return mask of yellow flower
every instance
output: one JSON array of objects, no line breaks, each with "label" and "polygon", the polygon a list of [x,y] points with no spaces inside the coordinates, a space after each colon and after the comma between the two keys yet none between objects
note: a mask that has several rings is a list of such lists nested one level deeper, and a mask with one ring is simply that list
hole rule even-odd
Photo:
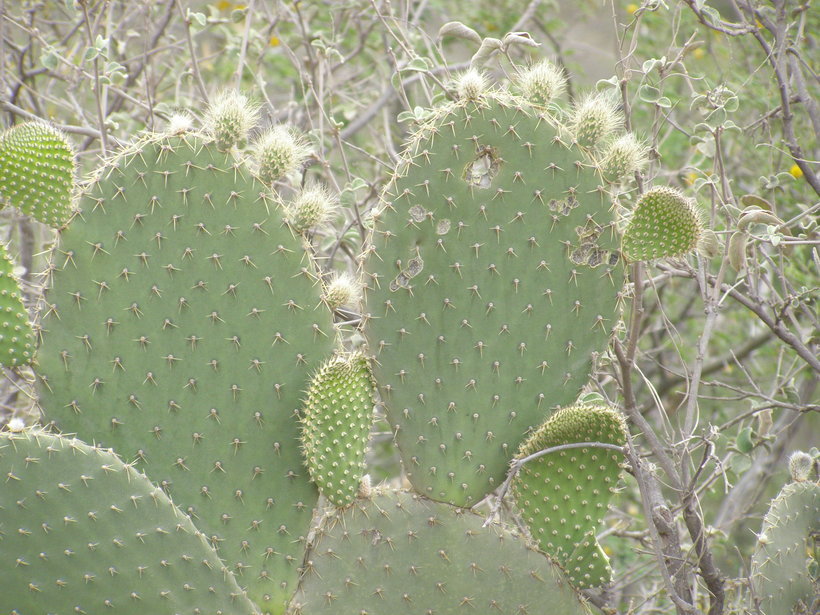
[{"label": "yellow flower", "polygon": [[703,58],[706,54],[705,50],[703,48],[699,47],[695,49],[694,49],[692,53],[692,57],[697,60],[699,60]]},{"label": "yellow flower", "polygon": [[636,4],[635,3],[631,3],[626,6],[626,11],[631,15],[635,13],[640,7]]},{"label": "yellow flower", "polygon": [[689,172],[685,177],[685,182],[689,185],[693,185],[698,176],[697,173],[693,172]]},{"label": "yellow flower", "polygon": [[269,46],[274,47],[276,47],[280,45],[280,40],[279,38],[275,36],[271,36],[269,40]]},{"label": "yellow flower", "polygon": [[216,8],[220,11],[226,11],[232,8],[233,7],[233,3],[227,0],[220,0],[220,1],[216,3]]},{"label": "yellow flower", "polygon": [[789,172],[795,179],[799,179],[803,176],[803,172],[801,168],[796,164],[793,164],[791,168],[790,167]]}]

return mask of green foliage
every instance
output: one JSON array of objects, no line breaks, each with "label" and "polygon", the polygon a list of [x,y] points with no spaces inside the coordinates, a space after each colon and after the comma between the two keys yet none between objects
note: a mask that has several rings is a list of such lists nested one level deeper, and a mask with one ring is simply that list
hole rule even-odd
[{"label": "green foliage", "polygon": [[494,525],[483,527],[483,518],[467,510],[433,502],[416,494],[400,491],[383,491],[323,518],[305,565],[299,590],[289,611],[292,615],[406,613],[460,614],[465,612],[488,613],[535,613],[548,604],[550,612],[563,615],[588,614],[589,610],[571,588],[560,568],[509,531]]},{"label": "green foliage", "polygon": [[316,483],[323,495],[335,505],[341,507],[349,505],[356,498],[365,467],[364,459],[373,418],[374,392],[375,388],[367,358],[360,353],[347,356],[341,355],[328,360],[312,378],[303,407],[301,440],[311,479]]},{"label": "green foliage", "polygon": [[42,343],[37,357],[40,401],[46,417],[61,429],[116,450],[166,490],[181,509],[190,514],[260,607],[275,610],[292,593],[318,493],[309,481],[300,451],[297,411],[309,375],[334,348],[336,336],[329,311],[322,301],[316,273],[302,240],[287,227],[273,197],[244,164],[197,134],[150,136],[115,159],[96,176],[80,204],[81,213],[63,233],[53,256],[50,287],[42,317]]},{"label": "green foliage", "polygon": [[186,612],[252,614],[257,612],[202,533],[194,525],[190,518],[177,509],[165,493],[145,476],[110,451],[87,445],[77,439],[51,435],[36,428],[18,432],[0,432],[0,472],[5,480],[0,495],[0,566],[0,602],[7,613],[85,613],[108,612],[126,615],[130,614]]},{"label": "green foliage", "polygon": [[[554,452],[533,459],[523,466],[512,482],[512,489],[516,503],[536,543],[564,567],[573,583],[580,588],[594,587],[610,583],[612,574],[608,558],[596,540],[596,534],[606,512],[608,500],[618,480],[622,454],[603,448],[585,447]],[[608,407],[578,405],[559,410],[523,443],[518,460],[545,449],[573,443],[594,442],[623,446],[626,441],[626,427],[620,414]]]},{"label": "green foliage", "polygon": [[364,331],[375,359],[374,370],[409,480],[419,492],[431,498],[462,506],[474,505],[502,482],[509,461],[530,429],[538,426],[553,407],[572,403],[588,379],[594,355],[606,349],[611,329],[618,319],[624,272],[618,249],[614,212],[594,167],[584,153],[565,140],[565,131],[555,118],[505,93],[490,92],[479,99],[446,104],[416,133],[383,196],[384,206],[376,213],[371,245],[366,249]]},{"label": "green foliage", "polygon": [[75,173],[74,153],[64,134],[44,122],[28,122],[11,127],[0,135],[0,200],[4,204],[9,204],[43,223],[56,227],[63,225],[70,217]]}]

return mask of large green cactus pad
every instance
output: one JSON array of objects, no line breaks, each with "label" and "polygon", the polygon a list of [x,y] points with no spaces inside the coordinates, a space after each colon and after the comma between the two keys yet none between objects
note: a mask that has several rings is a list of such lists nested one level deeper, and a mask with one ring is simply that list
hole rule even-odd
[{"label": "large green cactus pad", "polygon": [[188,517],[178,510],[163,491],[111,452],[91,447],[77,440],[47,434],[37,429],[18,433],[0,432],[0,474],[3,478],[0,503],[0,611],[19,615],[97,613],[172,615],[177,613],[250,614],[257,612],[225,568],[220,559]]},{"label": "large green cactus pad", "polygon": [[662,186],[653,188],[641,196],[636,205],[624,234],[623,241],[623,255],[631,261],[641,261],[680,256],[695,250],[703,232],[701,217],[694,200],[686,197],[679,190],[669,187]]},{"label": "large green cactus pad", "polygon": [[813,553],[816,553],[816,543],[820,527],[820,484],[810,480],[787,484],[772,502],[764,520],[757,546],[752,558],[751,581],[763,615],[806,615],[817,612],[820,601],[820,583],[812,575],[809,564]]},{"label": "large green cactus pad", "polygon": [[514,615],[543,613],[547,604],[552,615],[578,615],[589,613],[557,565],[510,533],[495,526],[482,527],[483,518],[466,510],[433,502],[415,494],[403,492],[380,493],[370,500],[363,500],[324,519],[305,564],[299,590],[289,611],[293,615],[351,614],[373,615],[493,613]]},{"label": "large green cactus pad", "polygon": [[33,355],[34,347],[34,339],[29,317],[22,300],[22,295],[19,283],[13,273],[13,263],[9,257],[5,245],[0,244],[0,366],[7,367],[12,367],[29,363]]},{"label": "large green cactus pad", "polygon": [[314,375],[309,386],[302,416],[302,439],[307,465],[312,479],[323,493],[334,505],[342,507],[352,503],[356,496],[364,473],[366,448],[373,419],[374,395],[374,384],[366,356],[359,353],[349,355],[340,355],[331,359]]},{"label": "large green cactus pad", "polygon": [[75,168],[73,151],[61,132],[42,122],[29,122],[14,126],[0,135],[0,201],[8,203],[45,224],[59,226],[66,222],[71,212],[71,207]]},{"label": "large green cactus pad", "polygon": [[[608,559],[594,536],[603,520],[610,494],[619,477],[622,454],[602,448],[585,447],[550,453],[527,462],[511,483],[516,503],[537,544],[564,566],[573,583],[580,589],[608,584],[612,578]],[[625,445],[625,426],[621,416],[609,407],[580,405],[562,409],[553,415],[522,445],[519,457],[523,458],[548,448],[574,443],[597,442],[621,446]]]},{"label": "large green cactus pad", "polygon": [[113,448],[165,488],[180,508],[190,513],[254,599],[263,609],[280,609],[292,590],[318,492],[308,479],[300,451],[298,410],[307,378],[336,343],[331,317],[321,300],[319,284],[301,238],[290,232],[264,186],[252,177],[246,166],[192,135],[150,139],[122,156],[99,176],[81,202],[81,212],[61,236],[53,258],[52,284],[42,316],[42,344],[39,352],[40,400],[46,415],[62,429]]},{"label": "large green cactus pad", "polygon": [[452,103],[414,137],[394,178],[385,191],[364,266],[366,301],[363,319],[377,379],[410,483],[427,497],[460,505],[474,505],[503,481],[509,461],[530,428],[538,426],[554,407],[571,403],[588,379],[595,354],[604,350],[617,317],[623,273],[611,206],[596,170],[564,132],[519,99],[491,94],[477,102]]}]

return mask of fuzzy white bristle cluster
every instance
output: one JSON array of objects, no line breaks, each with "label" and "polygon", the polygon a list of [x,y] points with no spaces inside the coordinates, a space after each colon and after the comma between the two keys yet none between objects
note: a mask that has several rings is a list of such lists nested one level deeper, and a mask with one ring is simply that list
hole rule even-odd
[{"label": "fuzzy white bristle cluster", "polygon": [[488,85],[486,75],[475,69],[470,69],[457,78],[456,84],[456,94],[459,100],[476,101],[483,97],[488,89]]},{"label": "fuzzy white bristle cluster", "polygon": [[614,132],[622,120],[616,100],[610,93],[596,94],[588,96],[576,105],[571,114],[570,121],[570,126],[576,142],[581,146],[591,148],[600,143]]},{"label": "fuzzy white bristle cluster", "polygon": [[285,177],[299,168],[311,154],[311,150],[306,140],[292,128],[284,125],[277,125],[272,127],[257,140],[255,146],[256,159],[258,163],[258,176],[267,186]]},{"label": "fuzzy white bristle cluster", "polygon": [[561,69],[548,60],[544,59],[520,72],[516,79],[517,84],[523,97],[527,99],[531,104],[539,106],[546,106],[562,94],[566,88],[566,79]]},{"label": "fuzzy white bristle cluster", "polygon": [[322,226],[329,221],[338,206],[338,200],[324,187],[318,184],[306,186],[285,208],[286,220],[293,230],[299,233],[307,233],[310,229]]},{"label": "fuzzy white bristle cluster", "polygon": [[245,95],[233,90],[226,90],[218,95],[208,109],[205,123],[208,130],[212,135],[219,151],[228,151],[235,146],[241,147],[246,142],[249,132],[257,122],[259,111],[258,105],[251,102]]}]

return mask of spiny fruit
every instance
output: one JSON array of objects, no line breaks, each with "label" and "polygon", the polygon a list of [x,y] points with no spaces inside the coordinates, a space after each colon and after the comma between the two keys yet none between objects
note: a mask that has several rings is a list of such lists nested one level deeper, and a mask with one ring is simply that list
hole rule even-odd
[{"label": "spiny fruit", "polygon": [[[611,450],[591,446],[550,453],[527,462],[512,481],[512,490],[518,508],[538,546],[563,566],[577,588],[585,588],[608,584],[612,578],[608,559],[595,538],[596,532],[603,520],[609,498],[620,475],[622,454]],[[625,425],[620,413],[608,407],[596,405],[580,405],[561,409],[549,418],[522,446],[517,460],[546,449],[567,444],[594,442],[623,446],[625,442]]]},{"label": "spiny fruit", "polygon": [[624,256],[631,262],[644,261],[660,258],[677,257],[695,250],[703,234],[703,225],[699,211],[694,200],[685,196],[674,187],[653,187],[639,198],[624,234],[622,247]]},{"label": "spiny fruit", "polygon": [[10,205],[46,224],[57,227],[65,223],[71,214],[75,169],[74,153],[65,136],[58,130],[43,122],[28,122],[11,127],[0,136],[0,202]]},{"label": "spiny fruit", "polygon": [[364,462],[367,443],[373,418],[374,394],[375,388],[367,358],[360,353],[338,355],[326,362],[312,378],[303,407],[302,424],[302,444],[310,476],[330,502],[339,507],[347,506],[356,498],[364,471]]}]

